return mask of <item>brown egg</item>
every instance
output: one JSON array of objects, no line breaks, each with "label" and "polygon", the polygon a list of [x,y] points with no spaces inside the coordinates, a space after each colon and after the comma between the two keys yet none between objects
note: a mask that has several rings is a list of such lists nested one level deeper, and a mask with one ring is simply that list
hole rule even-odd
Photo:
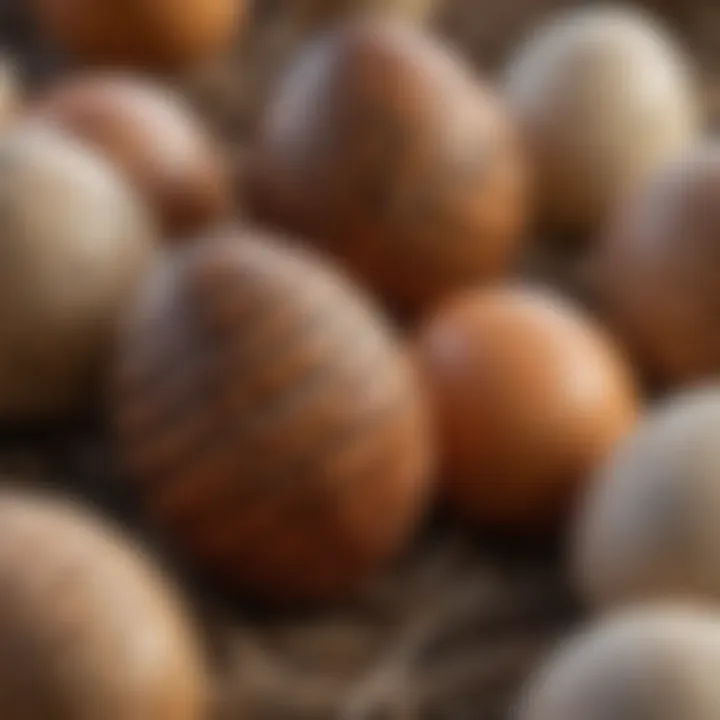
[{"label": "brown egg", "polygon": [[109,164],[72,139],[40,127],[17,126],[0,136],[0,351],[0,420],[41,419],[74,411],[96,399],[98,377],[106,371],[110,347],[115,334],[115,324],[129,294],[154,257],[154,233],[143,206]]},{"label": "brown egg", "polygon": [[522,695],[519,710],[514,716],[519,720],[632,720],[670,718],[686,720],[715,720],[720,712],[720,688],[717,679],[720,668],[720,623],[716,614],[706,609],[677,605],[652,605],[605,618],[580,632],[561,646],[534,677]]},{"label": "brown egg", "polygon": [[184,554],[224,584],[277,602],[326,600],[361,586],[374,569],[402,549],[425,507],[430,448],[423,403],[410,365],[394,336],[372,307],[346,280],[312,256],[255,232],[239,232],[188,248],[157,271],[131,313],[121,343],[116,395],[117,425],[121,453],[151,514]]},{"label": "brown egg", "polygon": [[554,231],[572,233],[598,230],[617,202],[695,140],[699,127],[699,103],[692,86],[687,59],[663,27],[650,17],[634,9],[590,5],[557,14],[534,31],[509,62],[506,92],[521,125],[535,168],[539,223]]},{"label": "brown egg", "polygon": [[297,21],[306,26],[313,27],[321,26],[331,22],[335,22],[350,15],[368,12],[381,12],[393,15],[403,20],[421,23],[430,18],[438,5],[437,0],[291,0],[285,3],[287,12],[292,14]]},{"label": "brown egg", "polygon": [[418,346],[419,359],[435,401],[444,463],[442,468],[447,500],[458,512],[479,523],[521,530],[546,529],[564,512],[588,473],[632,427],[636,419],[637,399],[628,368],[601,331],[574,308],[546,291],[517,288],[501,288],[470,292],[448,303],[431,318],[421,333]]},{"label": "brown egg", "polygon": [[289,229],[316,242],[336,256],[394,305],[418,308],[459,286],[476,283],[504,274],[517,251],[525,214],[525,176],[512,128],[496,95],[487,87],[474,82],[468,69],[431,39],[401,22],[367,18],[345,23],[321,37],[295,63],[270,104],[256,144],[250,177],[250,204],[257,218]]},{"label": "brown egg", "polygon": [[130,76],[106,74],[70,78],[52,89],[33,107],[32,116],[50,122],[88,142],[103,152],[122,169],[138,190],[149,202],[167,236],[171,238],[183,238],[198,232],[224,216],[231,207],[230,176],[220,152],[202,125],[182,99],[170,90]]},{"label": "brown egg", "polygon": [[716,317],[720,306],[720,246],[717,241],[720,224],[720,142],[708,142],[668,166],[651,181],[618,213],[602,241],[595,260],[597,301],[612,325],[654,382],[675,387],[720,373],[720,328]]},{"label": "brown egg", "polygon": [[644,421],[635,434],[614,453],[597,475],[579,513],[573,544],[573,573],[582,596],[592,604],[600,608],[671,597],[716,602],[720,599],[720,563],[717,550],[720,543],[720,489],[717,480],[720,469],[720,386],[700,387],[671,399]]},{"label": "brown egg", "polygon": [[182,603],[156,568],[117,532],[78,507],[54,498],[5,490],[0,493],[0,672],[0,717],[35,720],[62,718],[77,720],[204,720],[207,716],[207,680],[200,646]]},{"label": "brown egg", "polygon": [[244,0],[101,0],[33,0],[38,23],[42,31],[62,49],[81,61],[106,66],[135,67],[146,69],[174,69],[192,64],[217,51],[230,42],[243,15]]}]

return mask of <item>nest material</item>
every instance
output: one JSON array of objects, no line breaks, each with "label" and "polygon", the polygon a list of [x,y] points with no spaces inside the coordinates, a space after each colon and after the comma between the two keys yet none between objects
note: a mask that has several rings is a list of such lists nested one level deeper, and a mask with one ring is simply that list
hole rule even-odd
[{"label": "nest material", "polygon": [[[562,563],[554,547],[521,547],[490,538],[479,538],[440,520],[422,537],[411,556],[352,603],[312,617],[267,617],[249,609],[231,608],[205,593],[196,593],[215,664],[217,685],[215,720],[321,720],[498,719],[507,717],[521,683],[547,648],[572,624],[576,613],[562,582]],[[268,87],[302,40],[302,33],[283,19],[283,1],[256,0],[252,33],[226,55],[182,81],[187,93],[223,139],[235,166],[240,190],[246,140],[253,128]],[[6,476],[51,483],[93,502],[152,540],[100,432],[91,422],[89,427],[26,433],[0,432],[0,472]],[[525,0],[518,2],[448,0],[437,16],[437,27],[482,68],[494,68],[511,45],[551,9],[570,4],[574,0]],[[709,81],[711,103],[720,109],[714,41],[720,34],[720,11],[715,0],[687,3],[653,0],[653,4],[693,46]],[[0,30],[11,53],[19,57],[25,76],[39,83],[62,70],[64,64],[33,36],[25,0],[0,0]],[[533,258],[527,262],[532,276],[558,281],[580,295],[572,269],[562,258]]]}]

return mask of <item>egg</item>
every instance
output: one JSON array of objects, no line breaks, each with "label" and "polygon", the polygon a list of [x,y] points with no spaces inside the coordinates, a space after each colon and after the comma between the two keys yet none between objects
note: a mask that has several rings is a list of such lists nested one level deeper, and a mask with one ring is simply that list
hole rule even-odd
[{"label": "egg", "polygon": [[682,718],[686,720],[713,720],[720,711],[720,690],[716,680],[720,667],[720,624],[716,615],[708,610],[687,606],[659,605],[639,608],[603,619],[578,633],[558,649],[535,675],[523,695],[516,716],[518,720],[607,720],[651,718]]},{"label": "egg", "polygon": [[21,104],[20,93],[20,84],[17,74],[16,68],[9,61],[0,59],[0,127],[5,127],[15,118]]},{"label": "egg", "polygon": [[404,348],[370,302],[341,275],[312,254],[258,230],[227,231],[178,253],[152,276],[127,317],[121,336],[114,395],[115,423],[121,458],[149,515],[180,552],[219,586],[279,604],[327,602],[362,588],[374,571],[402,550],[417,525],[427,502],[433,448],[423,396]]},{"label": "egg", "polygon": [[239,0],[138,0],[130,3],[125,0],[36,0],[34,7],[37,24],[46,37],[61,49],[83,63],[105,66],[131,67],[149,70],[176,70],[201,61],[207,56],[218,52],[231,41],[244,16],[244,1]]},{"label": "egg", "polygon": [[185,606],[170,583],[154,565],[120,533],[86,511],[66,501],[50,496],[4,489],[0,494],[0,681],[0,716],[27,720],[112,718],[116,720],[201,720],[206,717],[208,684],[202,649]]},{"label": "egg", "polygon": [[717,326],[717,309],[720,305],[720,250],[717,243],[717,232],[720,225],[720,142],[708,140],[664,168],[616,213],[593,258],[594,290],[599,310],[654,384],[666,388],[688,385],[717,375],[720,370],[720,330]]},{"label": "egg", "polygon": [[609,607],[647,599],[675,597],[716,601],[720,596],[720,567],[717,557],[718,538],[717,517],[720,510],[720,490],[716,481],[720,458],[720,387],[702,386],[667,400],[645,420],[633,436],[621,445],[598,472],[579,510],[572,545],[572,572],[579,594],[592,606]]},{"label": "egg", "polygon": [[422,23],[430,18],[438,5],[437,0],[292,0],[286,3],[287,9],[297,20],[305,26],[315,27],[324,25],[358,13],[381,11],[398,17],[404,20]]},{"label": "egg", "polygon": [[449,507],[469,521],[483,526],[527,532],[551,530],[565,515],[588,474],[634,426],[638,408],[637,394],[630,368],[607,336],[577,309],[549,291],[520,285],[469,291],[444,303],[426,322],[416,341],[417,359],[433,400],[439,431],[443,488]]},{"label": "egg", "polygon": [[507,69],[505,85],[510,104],[522,128],[534,166],[538,223],[558,235],[595,231],[620,200],[693,142],[698,130],[700,112],[687,59],[663,27],[651,17],[635,10],[602,5],[563,12],[537,28],[512,56]]},{"label": "egg", "polygon": [[96,73],[72,78],[61,82],[38,100],[31,112],[33,118],[49,122],[91,144],[114,162],[150,204],[161,227],[170,239],[184,239],[200,232],[229,213],[231,202],[230,174],[221,152],[206,129],[181,98],[171,90],[146,80],[122,74]]},{"label": "egg", "polygon": [[61,135],[37,127],[17,126],[0,136],[0,338],[0,418],[4,421],[29,421],[55,419],[84,408],[97,400],[98,384],[107,368],[117,320],[123,305],[154,257],[154,230],[140,202],[110,166],[81,145]]},{"label": "egg", "polygon": [[292,65],[269,104],[251,154],[248,185],[248,208],[257,220],[286,229],[315,243],[341,260],[354,275],[380,294],[393,307],[414,310],[425,306],[454,288],[493,279],[507,272],[519,247],[526,211],[526,177],[522,154],[503,106],[490,87],[475,81],[468,69],[438,43],[407,24],[374,15],[340,24],[311,44]]}]

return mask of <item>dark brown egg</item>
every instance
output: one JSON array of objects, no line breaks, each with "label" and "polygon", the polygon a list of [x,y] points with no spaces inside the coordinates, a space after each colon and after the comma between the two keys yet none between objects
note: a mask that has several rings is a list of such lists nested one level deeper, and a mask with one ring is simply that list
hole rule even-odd
[{"label": "dark brown egg", "polygon": [[619,212],[598,251],[595,270],[599,305],[607,315],[608,320],[654,382],[667,386],[687,384],[720,373],[720,244],[717,239],[720,226],[720,142],[704,144],[660,173]]},{"label": "dark brown egg", "polygon": [[627,367],[602,332],[574,308],[550,293],[516,287],[469,292],[446,305],[427,323],[419,338],[418,356],[434,398],[439,426],[446,496],[452,506],[475,522],[525,530],[545,527],[558,519],[590,471],[634,425],[637,409],[635,390]]},{"label": "dark brown egg", "polygon": [[1,717],[43,720],[51,718],[135,720],[204,720],[207,716],[207,678],[200,645],[181,601],[156,568],[119,534],[79,508],[53,498],[4,490],[0,495],[0,711]]},{"label": "dark brown egg", "polygon": [[106,66],[135,67],[146,69],[172,69],[192,64],[217,51],[230,42],[239,23],[243,19],[244,0],[110,0],[33,0],[36,9],[37,21],[43,32],[62,49],[81,61]]},{"label": "dark brown egg", "polygon": [[183,238],[198,232],[224,216],[231,207],[230,176],[220,152],[201,123],[179,97],[170,90],[130,76],[99,74],[70,79],[50,90],[32,110],[32,117],[50,122],[90,143],[114,161],[149,203],[168,238]]},{"label": "dark brown egg", "polygon": [[314,257],[256,233],[237,231],[237,235],[219,238],[185,249],[154,276],[130,316],[121,342],[116,401],[120,451],[151,514],[183,552],[222,583],[277,602],[325,600],[359,587],[374,569],[402,549],[425,507],[430,449],[423,403],[408,361],[388,327],[353,286]]},{"label": "dark brown egg", "polygon": [[292,230],[320,244],[394,305],[418,308],[459,286],[480,282],[503,274],[515,256],[525,217],[525,177],[513,130],[496,95],[488,87],[475,82],[467,68],[431,39],[399,21],[366,18],[348,22],[324,35],[297,59],[269,106],[255,147],[250,174],[250,204],[257,218]]},{"label": "dark brown egg", "polygon": [[144,206],[110,164],[73,139],[34,125],[14,127],[0,136],[0,420],[5,421],[46,419],[71,413],[96,402],[101,376],[107,372],[118,317],[143,273],[154,259],[155,233]]}]

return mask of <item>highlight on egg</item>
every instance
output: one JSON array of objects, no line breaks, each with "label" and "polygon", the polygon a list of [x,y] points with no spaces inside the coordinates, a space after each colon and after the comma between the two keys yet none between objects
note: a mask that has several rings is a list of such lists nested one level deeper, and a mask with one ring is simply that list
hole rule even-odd
[{"label": "highlight on egg", "polygon": [[639,410],[638,393],[633,374],[623,355],[602,330],[571,303],[550,291],[529,286],[516,285],[469,291],[447,301],[423,324],[416,343],[416,355],[431,397],[439,435],[442,490],[451,509],[475,524],[524,532],[554,529],[564,520],[591,472],[634,427]]}]

